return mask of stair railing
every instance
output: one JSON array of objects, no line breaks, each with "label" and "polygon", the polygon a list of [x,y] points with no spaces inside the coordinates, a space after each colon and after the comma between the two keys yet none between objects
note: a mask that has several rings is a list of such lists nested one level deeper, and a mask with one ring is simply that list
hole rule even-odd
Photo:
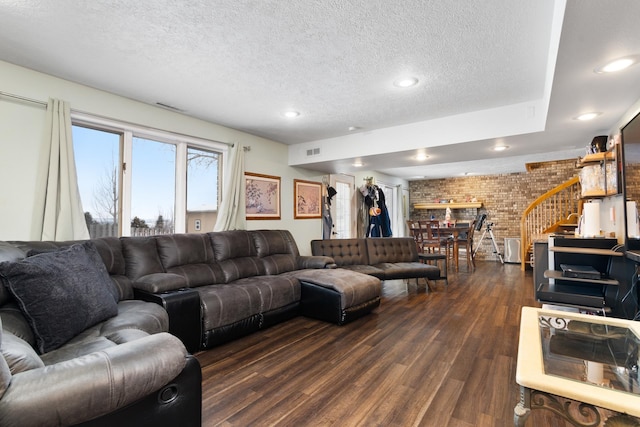
[{"label": "stair railing", "polygon": [[521,231],[521,268],[524,272],[527,261],[527,255],[531,250],[534,240],[542,238],[547,233],[559,224],[565,221],[573,214],[579,213],[580,209],[580,185],[578,177],[574,177],[540,196],[529,205],[522,214],[520,227]]}]

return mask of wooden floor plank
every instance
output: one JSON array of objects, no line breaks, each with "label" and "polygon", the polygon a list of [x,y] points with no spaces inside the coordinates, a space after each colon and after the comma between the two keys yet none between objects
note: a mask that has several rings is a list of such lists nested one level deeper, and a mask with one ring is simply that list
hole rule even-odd
[{"label": "wooden floor plank", "polygon": [[[484,261],[472,272],[449,270],[449,286],[437,282],[428,294],[423,283],[391,281],[383,283],[382,305],[369,315],[343,326],[299,317],[197,355],[203,370],[203,426],[243,426],[508,426],[513,425],[513,409],[518,400],[518,388],[515,379],[520,313],[522,305],[539,306],[534,300],[531,271],[521,272],[518,265]],[[543,411],[534,411],[528,425],[566,425]]]}]

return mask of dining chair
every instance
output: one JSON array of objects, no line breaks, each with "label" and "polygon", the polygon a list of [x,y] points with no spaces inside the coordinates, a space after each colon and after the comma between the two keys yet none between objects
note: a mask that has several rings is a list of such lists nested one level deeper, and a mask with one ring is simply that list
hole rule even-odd
[{"label": "dining chair", "polygon": [[443,249],[445,253],[448,261],[452,257],[453,253],[452,254],[453,238],[451,232],[446,227],[442,227],[440,221],[436,220],[429,220],[429,227],[432,231],[433,239],[438,242],[439,252]]},{"label": "dining chair", "polygon": [[436,251],[440,252],[441,247],[439,239],[435,233],[431,226],[430,221],[418,220],[419,228],[422,242],[423,252],[428,253],[435,253]]},{"label": "dining chair", "polygon": [[474,219],[469,225],[468,230],[464,233],[459,233],[457,240],[457,245],[458,251],[464,248],[467,265],[467,272],[470,268],[474,269],[475,267],[473,253],[473,237],[475,230],[476,219]]},{"label": "dining chair", "polygon": [[407,227],[409,232],[409,236],[413,237],[417,247],[418,253],[423,253],[424,249],[422,243],[422,233],[418,221],[406,220]]},{"label": "dining chair", "polygon": [[[409,235],[413,237],[418,249],[418,256],[421,263],[436,265],[440,270],[440,278],[445,280],[445,283],[448,287],[448,277],[447,273],[448,269],[447,264],[448,261],[445,255],[441,254],[439,251],[435,253],[436,246],[430,242],[430,230],[426,228],[422,228],[418,221],[407,220],[406,223],[409,230]],[[426,241],[426,251],[425,248],[425,239]]]}]

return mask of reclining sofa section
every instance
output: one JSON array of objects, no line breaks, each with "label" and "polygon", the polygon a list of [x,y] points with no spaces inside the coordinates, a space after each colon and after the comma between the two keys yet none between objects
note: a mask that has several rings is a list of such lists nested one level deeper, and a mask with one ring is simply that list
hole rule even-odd
[{"label": "reclining sofa section", "polygon": [[311,244],[312,254],[316,256],[323,256],[330,257],[334,260],[337,267],[374,276],[382,280],[421,278],[429,280],[441,280],[440,270],[437,266],[420,263],[415,242],[412,238],[397,237],[383,237],[381,238],[359,238],[345,239],[313,240]]},{"label": "reclining sofa section", "polygon": [[[252,231],[237,230],[202,234],[180,234],[142,238],[121,238],[126,267],[126,276],[132,280],[136,298],[157,302],[165,307],[170,317],[170,331],[180,337],[190,351],[210,348],[301,314],[341,324],[370,312],[380,304],[381,286],[379,280],[370,280],[352,272],[352,280],[362,292],[357,292],[357,298],[348,301],[338,283],[345,280],[341,274],[330,269],[334,266],[332,258],[317,256],[301,256],[291,233],[285,230],[266,230]],[[322,287],[325,291],[324,298],[305,299],[304,287]]]},{"label": "reclining sofa section", "polygon": [[[168,333],[169,320],[166,311],[156,304],[133,299],[134,291],[127,276],[118,238],[107,238],[81,242],[0,242],[0,400],[0,426],[61,426],[72,425],[95,426],[129,425],[144,426],[172,425],[197,426],[201,425],[201,370],[197,359],[189,354],[181,341]],[[110,305],[114,311],[104,314],[104,320],[86,320]]]}]

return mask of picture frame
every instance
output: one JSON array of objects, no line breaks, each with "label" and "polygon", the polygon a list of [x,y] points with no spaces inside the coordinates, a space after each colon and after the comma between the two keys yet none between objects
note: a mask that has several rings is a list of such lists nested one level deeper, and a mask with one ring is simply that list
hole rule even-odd
[{"label": "picture frame", "polygon": [[294,219],[314,219],[322,217],[322,183],[295,179],[294,180]]},{"label": "picture frame", "polygon": [[246,220],[281,220],[281,177],[275,176],[245,172],[245,198]]}]

